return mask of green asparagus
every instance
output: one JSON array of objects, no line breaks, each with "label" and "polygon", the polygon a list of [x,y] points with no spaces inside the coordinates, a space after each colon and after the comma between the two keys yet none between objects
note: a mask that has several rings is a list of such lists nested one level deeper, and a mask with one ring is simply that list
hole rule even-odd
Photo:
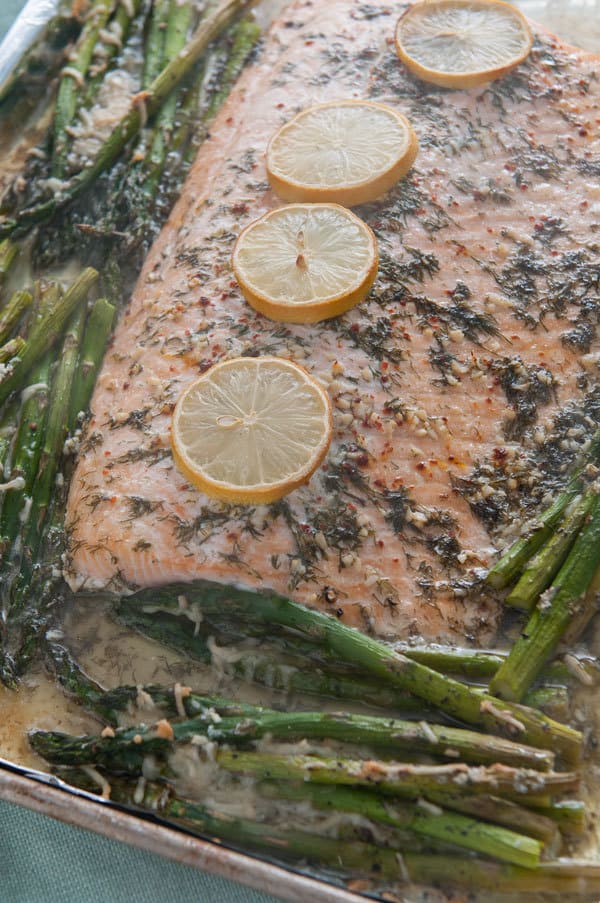
[{"label": "green asparagus", "polygon": [[189,584],[173,584],[166,588],[143,590],[121,601],[121,607],[178,611],[181,597],[198,606],[200,611],[208,616],[214,613],[221,615],[226,608],[232,620],[262,623],[269,632],[275,627],[291,629],[313,642],[324,646],[333,657],[346,661],[353,661],[358,669],[383,680],[385,684],[410,692],[444,712],[466,723],[484,728],[492,733],[519,739],[529,745],[552,750],[571,764],[578,762],[581,755],[581,734],[573,729],[555,722],[532,709],[503,702],[495,697],[445,676],[396,652],[386,645],[343,624],[336,619],[320,612],[311,610],[278,595],[241,590],[206,581],[199,581]]},{"label": "green asparagus", "polygon": [[393,802],[381,799],[373,793],[355,788],[321,786],[304,783],[261,782],[258,786],[258,792],[270,798],[298,801],[308,801],[317,808],[341,812],[357,813],[373,821],[385,824],[395,828],[407,829],[426,839],[444,842],[493,858],[530,868],[537,866],[544,845],[540,841],[496,825],[487,824],[462,814],[446,811],[432,805]]},{"label": "green asparagus", "polygon": [[0,346],[8,341],[14,329],[17,325],[26,311],[32,303],[32,296],[29,292],[23,291],[16,291],[0,312]]},{"label": "green asparagus", "polygon": [[98,277],[97,271],[87,267],[77,278],[68,290],[34,327],[27,339],[27,346],[22,356],[9,373],[0,380],[0,405],[2,405],[13,392],[23,387],[29,371],[40,358],[59,338],[68,320],[75,310],[87,297]]},{"label": "green asparagus", "polygon": [[84,77],[88,70],[100,33],[107,23],[114,5],[114,0],[94,0],[92,8],[87,18],[75,50],[71,54],[67,65],[62,69],[54,119],[54,132],[52,166],[51,173],[53,177],[63,178],[66,168],[66,157],[69,140],[67,130],[73,121],[84,81]]},{"label": "green asparagus", "polygon": [[582,490],[582,474],[588,462],[597,465],[600,461],[600,429],[593,436],[585,453],[584,460],[580,462],[564,488],[558,495],[552,504],[539,515],[533,528],[513,543],[502,555],[498,561],[488,572],[486,579],[490,586],[501,589],[511,584],[519,575],[529,560],[552,536],[565,511]]},{"label": "green asparagus", "polygon": [[598,567],[600,555],[600,495],[594,495],[587,522],[579,534],[565,562],[547,593],[540,600],[521,635],[514,644],[509,655],[490,682],[490,690],[503,698],[519,701],[539,674],[545,663],[555,651],[566,629],[577,610],[584,603],[586,591]]},{"label": "green asparagus", "polygon": [[14,219],[0,223],[0,240],[16,232],[24,233],[37,223],[49,217],[57,210],[76,197],[96,180],[98,176],[112,165],[125,147],[139,132],[146,119],[156,113],[174,88],[189,74],[208,46],[230,23],[242,11],[250,4],[252,0],[222,0],[218,7],[203,20],[184,50],[166,67],[147,89],[136,96],[130,110],[116,126],[102,147],[92,163],[67,182],[62,190],[46,200],[18,211]]}]

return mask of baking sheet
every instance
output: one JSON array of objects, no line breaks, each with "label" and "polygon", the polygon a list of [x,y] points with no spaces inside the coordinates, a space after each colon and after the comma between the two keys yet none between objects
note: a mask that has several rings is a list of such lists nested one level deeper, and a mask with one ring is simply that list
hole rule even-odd
[{"label": "baking sheet", "polygon": [[[362,897],[255,857],[236,852],[216,843],[202,840],[144,818],[133,816],[88,794],[75,791],[55,779],[41,773],[25,769],[0,758],[0,798],[74,825],[161,855],[180,863],[226,877],[289,901],[314,901],[318,903],[359,903]],[[600,53],[600,0],[575,0],[571,3],[531,0],[523,0],[515,4],[528,14],[573,43]],[[56,7],[56,0],[30,0],[0,46],[0,89],[14,63],[37,36]]]}]

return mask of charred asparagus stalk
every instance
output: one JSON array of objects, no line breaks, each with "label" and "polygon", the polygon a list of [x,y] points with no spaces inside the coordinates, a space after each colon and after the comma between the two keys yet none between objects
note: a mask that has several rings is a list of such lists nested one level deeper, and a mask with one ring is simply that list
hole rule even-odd
[{"label": "charred asparagus stalk", "polygon": [[264,624],[293,630],[316,644],[322,645],[334,659],[355,662],[358,669],[384,681],[386,685],[409,691],[444,712],[466,723],[480,727],[492,733],[515,738],[529,745],[553,750],[570,763],[577,762],[581,755],[581,735],[577,731],[553,721],[535,710],[502,702],[495,697],[459,682],[408,658],[380,642],[340,623],[336,618],[306,608],[278,595],[240,590],[205,581],[198,581],[190,584],[175,584],[168,587],[141,591],[121,601],[121,606],[171,610],[178,611],[181,597],[199,606],[200,611],[208,616],[212,613],[221,616],[225,606],[232,619]]},{"label": "charred asparagus stalk", "polygon": [[594,494],[587,522],[577,537],[571,551],[548,592],[548,596],[543,597],[531,616],[524,630],[513,646],[508,657],[490,682],[490,689],[501,697],[517,701],[522,698],[556,649],[565,631],[577,610],[585,601],[585,593],[599,565],[600,553],[600,495]]}]

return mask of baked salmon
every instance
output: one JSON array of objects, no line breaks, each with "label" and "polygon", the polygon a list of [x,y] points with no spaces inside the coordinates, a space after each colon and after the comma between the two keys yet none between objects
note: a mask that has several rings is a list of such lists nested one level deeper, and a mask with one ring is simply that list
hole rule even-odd
[{"label": "baked salmon", "polygon": [[[272,27],[257,59],[244,73],[199,152],[176,207],[150,253],[102,368],[70,491],[65,575],[73,589],[119,591],[198,578],[254,589],[269,588],[337,615],[343,622],[385,636],[490,641],[499,617],[499,603],[478,589],[478,577],[509,538],[561,480],[599,420],[598,373],[600,346],[597,340],[600,222],[599,60],[538,30],[530,57],[508,76],[475,90],[445,90],[419,81],[399,62],[393,47],[394,26],[405,4],[299,0]],[[265,149],[278,126],[312,103],[366,97],[391,105],[411,120],[421,148],[410,173],[379,202],[355,209],[376,232],[380,254],[379,274],[368,300],[342,317],[311,325],[279,324],[256,313],[243,301],[229,261],[236,237],[246,224],[282,203],[266,182]],[[265,354],[293,359],[307,368],[329,391],[334,407],[334,437],[328,457],[310,482],[277,503],[263,507],[231,507],[205,497],[186,482],[173,463],[169,437],[171,412],[182,389],[213,364],[227,357]]]}]

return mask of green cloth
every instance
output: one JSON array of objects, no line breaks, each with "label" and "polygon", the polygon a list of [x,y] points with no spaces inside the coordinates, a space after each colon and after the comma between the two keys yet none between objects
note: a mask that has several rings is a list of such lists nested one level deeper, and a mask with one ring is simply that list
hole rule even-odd
[{"label": "green cloth", "polygon": [[[147,852],[132,848],[88,831],[77,829],[32,811],[0,800],[0,903],[185,903],[190,900],[199,903],[277,903],[276,898],[244,887],[231,881],[176,864]],[[24,4],[25,0],[0,0],[0,40]]]},{"label": "green cloth", "polygon": [[220,877],[201,873],[190,867],[178,865],[147,852],[129,847],[90,832],[77,829],[29,810],[0,801],[0,898],[3,903],[156,903],[263,903],[277,903],[276,898],[243,887]]}]

